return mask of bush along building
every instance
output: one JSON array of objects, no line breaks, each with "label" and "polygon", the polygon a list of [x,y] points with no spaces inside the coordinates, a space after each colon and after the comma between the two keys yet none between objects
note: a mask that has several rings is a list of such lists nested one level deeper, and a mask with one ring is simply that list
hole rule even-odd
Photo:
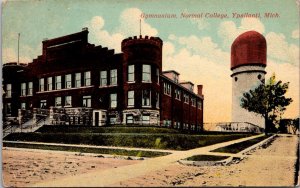
[{"label": "bush along building", "polygon": [[88,29],[85,28],[80,32],[61,37],[43,41],[43,49],[42,54],[28,64],[7,63],[3,65],[3,115],[5,123],[16,118],[19,124],[38,124],[91,125],[95,126],[112,125],[146,125],[163,126],[181,129],[195,130],[202,130],[203,120],[203,104],[202,85],[197,86],[198,91],[194,94],[194,84],[190,82],[179,82],[179,73],[175,71],[162,71],[162,48],[163,42],[159,37],[138,36],[130,37],[123,40],[121,45],[122,53],[115,54],[113,50],[88,43]]}]

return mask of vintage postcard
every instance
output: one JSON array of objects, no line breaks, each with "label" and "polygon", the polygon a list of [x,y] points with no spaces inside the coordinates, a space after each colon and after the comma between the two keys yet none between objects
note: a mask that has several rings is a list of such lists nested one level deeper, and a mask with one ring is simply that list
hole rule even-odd
[{"label": "vintage postcard", "polygon": [[233,187],[244,186],[299,186],[299,0],[152,0],[148,1],[136,0],[4,0],[1,5],[2,31],[2,72],[2,187],[116,187],[225,186]]}]

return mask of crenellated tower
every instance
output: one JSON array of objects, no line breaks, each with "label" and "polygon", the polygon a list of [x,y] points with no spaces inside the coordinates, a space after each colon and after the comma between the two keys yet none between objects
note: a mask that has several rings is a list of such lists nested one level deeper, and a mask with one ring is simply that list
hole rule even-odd
[{"label": "crenellated tower", "polygon": [[160,81],[159,77],[162,72],[162,49],[163,41],[158,37],[150,37],[146,36],[142,38],[141,34],[138,38],[137,36],[127,38],[122,41],[123,63],[123,80],[124,100],[123,123],[135,123],[142,124],[148,117],[150,120],[150,124],[158,124],[159,118],[159,114],[160,105],[159,107],[160,91]]}]

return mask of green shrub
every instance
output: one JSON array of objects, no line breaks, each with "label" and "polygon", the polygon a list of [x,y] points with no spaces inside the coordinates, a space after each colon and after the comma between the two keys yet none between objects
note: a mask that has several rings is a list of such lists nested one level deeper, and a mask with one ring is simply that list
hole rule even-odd
[{"label": "green shrub", "polygon": [[174,149],[175,150],[186,150],[209,145],[241,138],[251,136],[251,134],[245,134],[223,135],[198,135],[176,134],[113,134],[109,134],[72,133],[13,133],[4,138],[5,140],[18,141],[16,140],[23,141],[46,142],[55,143],[78,144],[94,145],[113,146],[139,147],[144,148]]},{"label": "green shrub", "polygon": [[243,150],[257,143],[258,143],[267,138],[271,136],[263,136],[261,137],[255,138],[253,139],[238,143],[234,144],[224,147],[213,150],[213,152],[217,152],[230,153],[238,153]]},{"label": "green shrub", "polygon": [[24,148],[37,149],[52,150],[65,151],[76,152],[87,153],[91,153],[108,154],[116,156],[119,155],[127,156],[148,157],[155,157],[162,156],[170,154],[171,153],[165,152],[146,151],[134,150],[117,149],[103,148],[92,148],[86,147],[66,146],[60,146],[58,145],[56,146],[44,144],[36,144],[16,143],[5,143],[4,141],[3,146],[6,147],[11,147]]}]

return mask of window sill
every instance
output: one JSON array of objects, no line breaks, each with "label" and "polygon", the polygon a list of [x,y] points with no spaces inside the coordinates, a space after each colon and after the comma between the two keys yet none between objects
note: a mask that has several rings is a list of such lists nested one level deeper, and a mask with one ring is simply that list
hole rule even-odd
[{"label": "window sill", "polygon": [[153,106],[142,106],[142,108],[151,108]]},{"label": "window sill", "polygon": [[142,81],[142,83],[153,83],[150,81]]},{"label": "window sill", "polygon": [[127,81],[128,85],[129,84],[137,83],[135,81]]},{"label": "window sill", "polygon": [[127,108],[134,108],[134,106],[127,106]]},{"label": "window sill", "polygon": [[119,85],[107,85],[105,86],[99,86],[99,88],[106,88],[115,87]]},{"label": "window sill", "polygon": [[57,89],[49,91],[41,91],[37,92],[37,94],[42,93],[48,93],[53,92],[64,91],[69,90],[84,89],[94,87],[93,85],[91,86],[84,86],[77,88],[62,89]]}]

